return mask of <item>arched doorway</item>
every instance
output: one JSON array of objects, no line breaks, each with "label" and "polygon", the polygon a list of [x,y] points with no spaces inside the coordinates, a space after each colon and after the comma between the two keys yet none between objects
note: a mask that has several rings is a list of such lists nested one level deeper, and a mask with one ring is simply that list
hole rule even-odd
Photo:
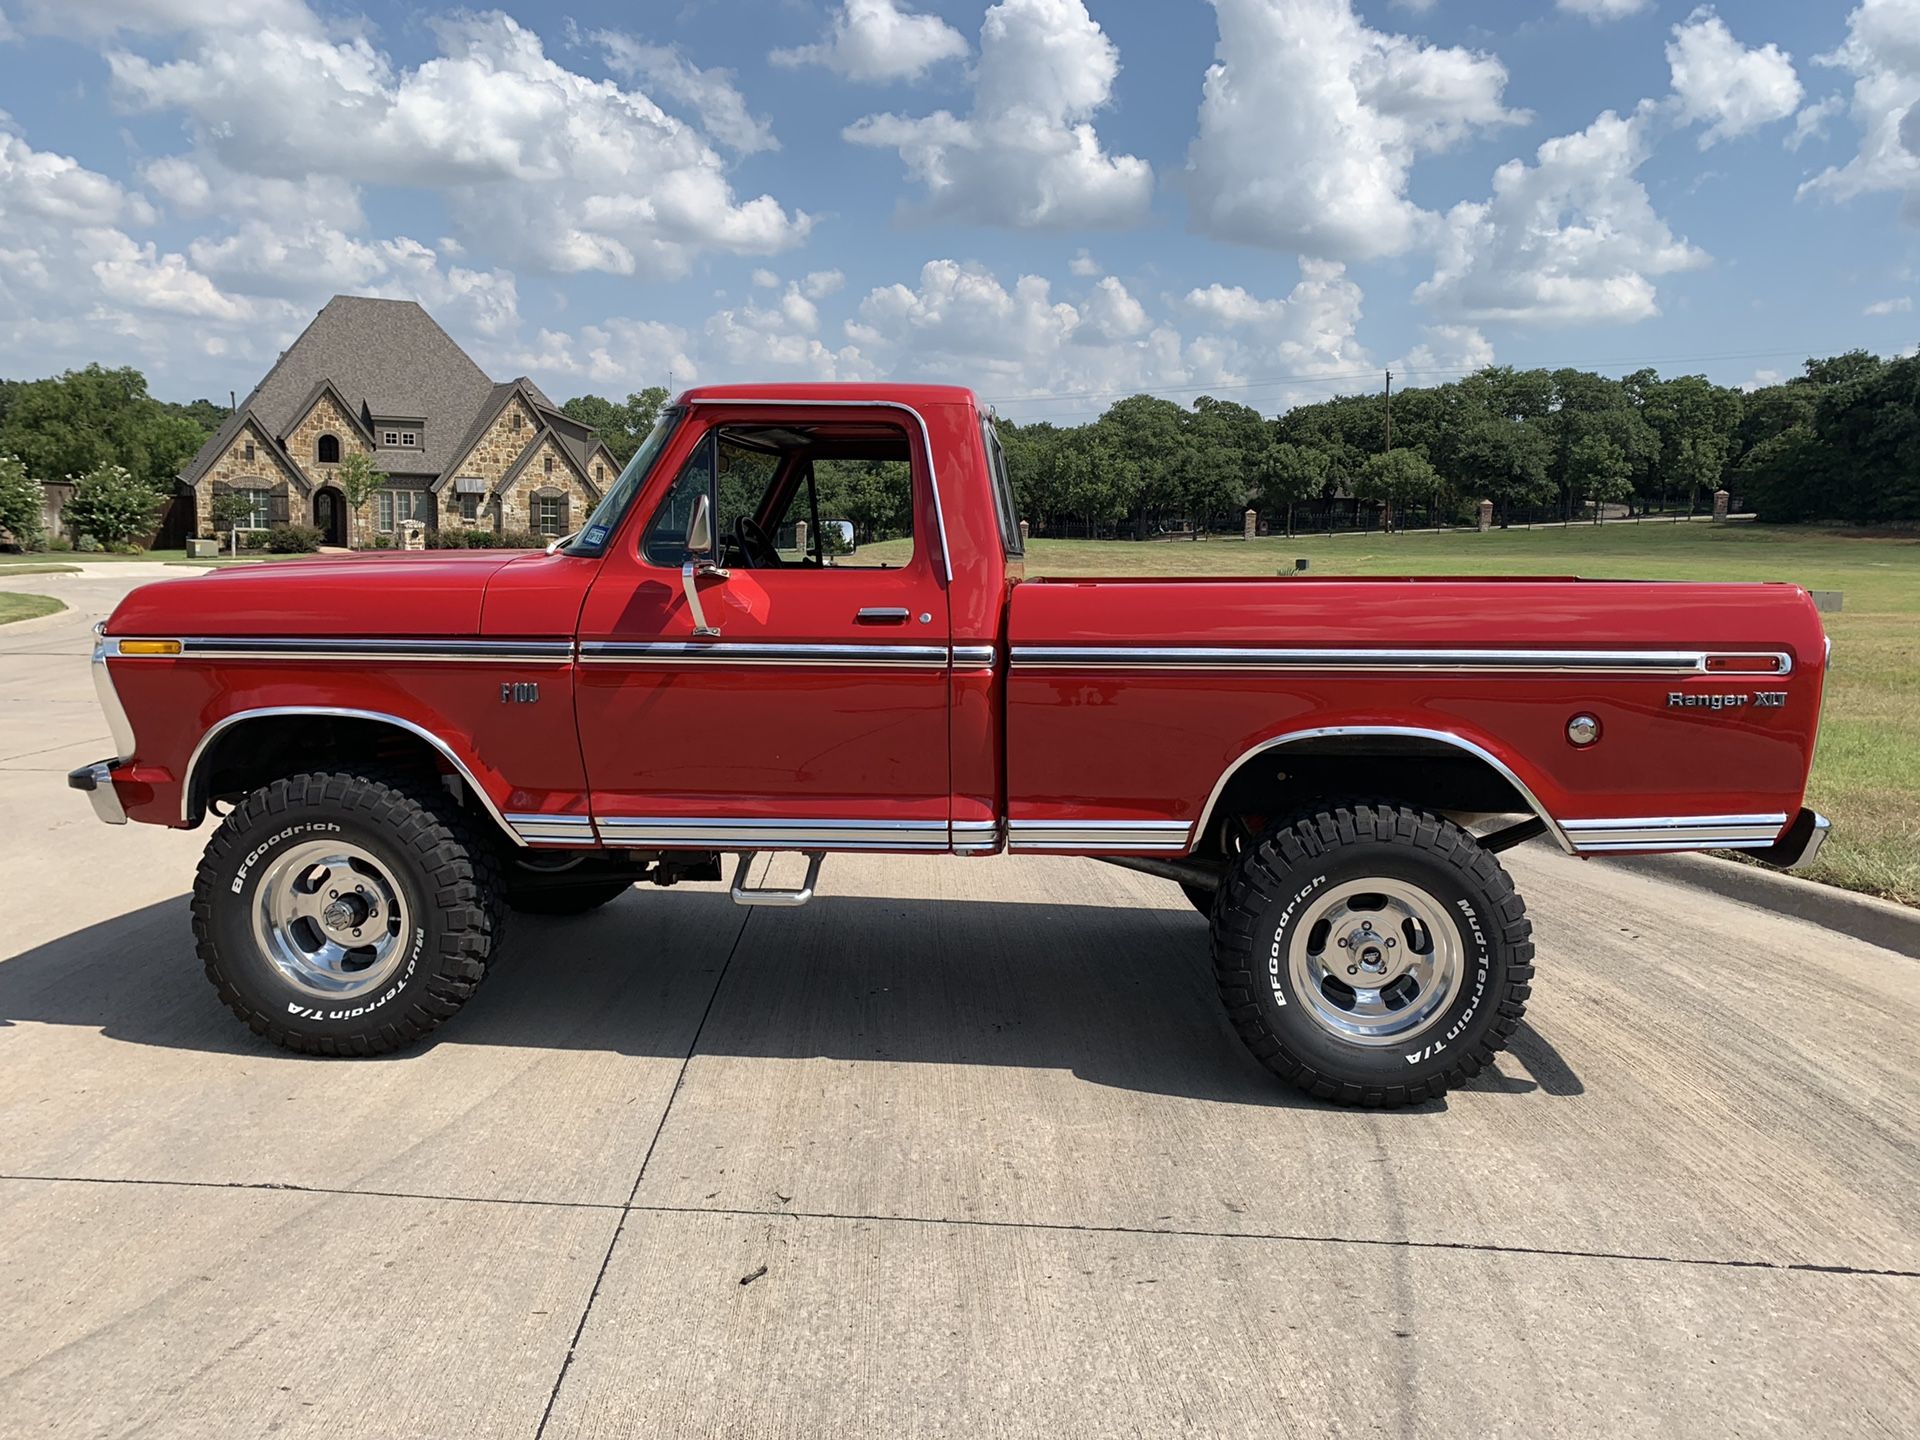
[{"label": "arched doorway", "polygon": [[346,516],[343,498],[338,490],[323,486],[315,491],[313,499],[313,525],[320,531],[323,545],[344,546],[346,542]]}]

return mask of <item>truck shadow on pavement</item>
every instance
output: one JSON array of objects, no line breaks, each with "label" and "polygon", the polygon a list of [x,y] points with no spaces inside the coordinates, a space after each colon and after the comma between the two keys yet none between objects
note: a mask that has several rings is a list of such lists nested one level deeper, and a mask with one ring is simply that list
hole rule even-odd
[{"label": "truck shadow on pavement", "polygon": [[[1187,1098],[1267,1106],[1318,1106],[1270,1075],[1245,1051],[1223,1014],[1209,971],[1204,920],[1186,908],[824,896],[802,910],[742,910],[712,890],[668,896],[640,887],[595,914],[563,921],[515,915],[507,953],[472,1001],[435,1036],[396,1057],[313,1064],[411,1064],[443,1045],[583,1049],[678,1059],[688,1054],[1063,1069],[1096,1084]],[[125,1043],[242,1056],[282,1054],[247,1031],[217,1000],[194,952],[185,895],[72,932],[0,963],[0,1028],[23,1022],[88,1027]],[[1524,1022],[1496,1066],[1462,1088],[1471,1092],[1576,1096],[1584,1086],[1550,1041]],[[1445,1100],[1386,1114],[1416,1115],[1445,1109]]]}]

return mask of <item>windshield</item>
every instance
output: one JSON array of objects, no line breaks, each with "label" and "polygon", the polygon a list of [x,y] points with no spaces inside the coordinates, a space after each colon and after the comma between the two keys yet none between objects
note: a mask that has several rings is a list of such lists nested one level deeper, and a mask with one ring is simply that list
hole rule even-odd
[{"label": "windshield", "polygon": [[603,553],[607,542],[640,488],[661,452],[665,449],[685,412],[682,407],[668,406],[662,410],[652,430],[628,463],[615,484],[603,497],[573,542],[561,548],[563,553],[575,556],[597,556]]}]

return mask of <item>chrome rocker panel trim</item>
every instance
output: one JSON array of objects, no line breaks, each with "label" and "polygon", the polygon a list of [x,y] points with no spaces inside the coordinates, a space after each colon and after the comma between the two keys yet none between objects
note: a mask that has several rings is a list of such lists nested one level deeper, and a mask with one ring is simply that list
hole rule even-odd
[{"label": "chrome rocker panel trim", "polygon": [[945,853],[951,848],[947,821],[891,821],[836,819],[738,819],[711,817],[599,817],[595,823],[602,839],[609,846],[732,851],[751,850],[889,850]]},{"label": "chrome rocker panel trim", "polygon": [[1161,852],[1184,853],[1189,847],[1191,828],[1186,822],[1150,820],[1014,820],[1008,822],[1008,850],[1015,852],[1042,850],[1088,853],[1115,852]]},{"label": "chrome rocker panel trim", "polygon": [[[1733,652],[1682,650],[1497,650],[1493,649],[1304,647],[1274,648],[1091,646],[1021,646],[1011,650],[1012,664],[1027,670],[1127,669],[1132,670],[1222,670],[1379,673],[1452,671],[1479,674],[1616,674],[1661,676],[1720,675],[1727,679],[1776,678],[1792,673],[1792,656],[1778,651]],[[1708,662],[1728,658],[1773,660],[1772,671],[1714,672]]]},{"label": "chrome rocker panel trim", "polygon": [[189,757],[182,779],[181,822],[191,826],[194,782],[202,758],[214,740],[229,729],[247,720],[291,716],[313,716],[371,721],[393,725],[427,742],[448,762],[489,815],[516,844],[526,844],[479,783],[467,765],[441,737],[417,723],[389,713],[347,708],[304,706],[282,706],[242,710],[221,718],[203,734]]},{"label": "chrome rocker panel trim", "polygon": [[593,820],[588,816],[529,813],[509,813],[504,818],[522,842],[530,846],[557,846],[588,847],[597,844],[599,838]]},{"label": "chrome rocker panel trim", "polygon": [[1786,813],[1747,815],[1721,815],[1570,820],[1561,823],[1579,854],[1598,854],[1625,851],[1671,851],[1733,848],[1765,848],[1774,845],[1788,821]]}]

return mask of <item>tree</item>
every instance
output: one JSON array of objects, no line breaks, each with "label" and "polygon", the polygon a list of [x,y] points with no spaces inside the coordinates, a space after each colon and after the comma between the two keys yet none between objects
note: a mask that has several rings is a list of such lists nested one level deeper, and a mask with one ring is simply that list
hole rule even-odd
[{"label": "tree", "polygon": [[1439,476],[1422,453],[1410,448],[1399,448],[1371,457],[1364,463],[1354,493],[1361,498],[1379,501],[1385,505],[1383,528],[1392,530],[1395,505],[1404,507],[1432,498],[1439,486]]},{"label": "tree", "polygon": [[[364,506],[369,498],[388,483],[389,476],[381,470],[368,453],[356,450],[344,455],[335,475],[345,500],[357,519],[362,519]],[[353,536],[350,532],[349,538],[350,546]]]},{"label": "tree", "polygon": [[88,535],[110,549],[131,547],[150,533],[164,500],[147,484],[120,465],[102,465],[81,478],[64,509],[64,518],[79,534]]},{"label": "tree", "polygon": [[231,548],[237,555],[238,543],[237,532],[234,528],[238,521],[252,514],[253,504],[251,498],[238,492],[228,490],[215,492],[211,504],[211,517],[217,533],[222,530],[228,532]]},{"label": "tree", "polygon": [[29,477],[17,457],[0,454],[0,526],[22,550],[37,550],[45,544],[40,483]]},{"label": "tree", "polygon": [[1322,492],[1331,464],[1324,452],[1284,442],[1275,442],[1267,446],[1259,455],[1255,466],[1261,504],[1269,509],[1284,505],[1286,510],[1286,533],[1292,535],[1292,515],[1294,504]]},{"label": "tree", "polygon": [[629,395],[624,404],[594,395],[584,395],[568,400],[560,409],[570,417],[593,427],[620,465],[624,466],[652,428],[669,397],[665,387],[653,386]]},{"label": "tree", "polygon": [[0,424],[0,453],[16,454],[34,478],[48,480],[90,474],[107,465],[120,465],[159,494],[170,494],[179,471],[209,433],[178,407],[163,406],[148,395],[144,376],[136,368],[110,369],[95,364],[52,378],[19,385]]}]

